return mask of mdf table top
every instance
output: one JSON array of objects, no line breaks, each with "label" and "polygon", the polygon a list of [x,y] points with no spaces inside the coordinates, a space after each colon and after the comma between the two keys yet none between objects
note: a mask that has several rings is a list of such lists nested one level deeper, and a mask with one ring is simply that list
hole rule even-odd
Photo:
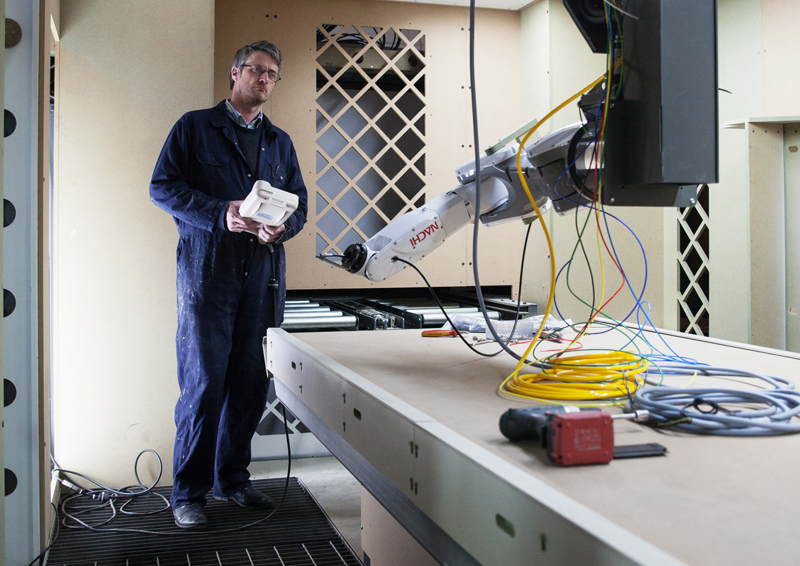
[{"label": "mdf table top", "polygon": [[[800,498],[800,435],[746,438],[702,436],[652,428],[627,421],[615,421],[615,445],[656,442],[668,447],[667,456],[613,461],[608,465],[561,467],[551,462],[537,442],[510,443],[499,431],[499,416],[509,408],[531,405],[535,402],[498,395],[497,388],[517,364],[506,353],[489,359],[477,356],[455,338],[421,338],[419,330],[295,334],[296,338],[481,447],[488,450],[596,512],[688,564],[800,564],[800,516],[797,505]],[[800,380],[800,355],[672,334],[662,336],[678,354],[709,364]],[[721,387],[745,389],[763,385],[741,378],[681,377],[667,377],[664,384]],[[582,337],[583,347],[616,349],[626,342],[617,334]],[[664,351],[666,346],[651,332],[647,338]],[[496,345],[482,345],[484,351],[495,351]],[[525,346],[516,346],[521,355]]]}]

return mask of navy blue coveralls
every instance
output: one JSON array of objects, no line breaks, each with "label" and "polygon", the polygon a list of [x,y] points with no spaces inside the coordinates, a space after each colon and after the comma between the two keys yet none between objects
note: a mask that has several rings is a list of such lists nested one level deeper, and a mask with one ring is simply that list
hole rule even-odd
[{"label": "navy blue coveralls", "polygon": [[[225,497],[249,486],[250,443],[266,405],[267,381],[261,342],[267,328],[281,325],[285,299],[285,256],[282,242],[300,232],[307,219],[307,193],[290,136],[264,119],[261,127],[258,165],[253,172],[239,147],[234,126],[223,101],[216,107],[187,113],[173,127],[158,158],[150,186],[151,200],[174,217],[180,235],[177,250],[177,303],[178,327],[176,342],[180,395],[175,409],[176,433],[173,461],[174,482],[171,502],[174,509],[195,502],[204,503],[206,493],[213,488],[214,496]],[[299,196],[299,207],[285,223],[286,230],[271,252],[269,246],[259,244],[255,234],[229,232],[224,224],[228,201],[244,199],[258,179]],[[273,275],[278,281],[277,293],[268,286]]]}]

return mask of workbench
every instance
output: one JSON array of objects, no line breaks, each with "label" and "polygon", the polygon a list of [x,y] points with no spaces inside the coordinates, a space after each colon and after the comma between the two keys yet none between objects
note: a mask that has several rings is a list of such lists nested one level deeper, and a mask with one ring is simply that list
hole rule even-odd
[{"label": "workbench", "polygon": [[[615,445],[656,442],[668,447],[667,456],[612,461],[606,465],[560,467],[551,462],[537,442],[509,443],[499,431],[498,419],[508,408],[532,405],[530,401],[499,396],[496,389],[516,365],[511,356],[478,357],[456,338],[422,338],[418,330],[293,334],[271,328],[263,342],[268,371],[274,378],[278,397],[441,564],[504,566],[538,564],[690,564],[707,565],[794,564],[800,562],[800,479],[800,435],[743,438],[700,436],[644,426],[628,421],[615,421]],[[674,333],[660,335],[679,354],[708,364],[800,379],[800,355]],[[752,388],[746,379],[669,377],[669,385],[707,386]],[[616,333],[581,338],[584,347],[618,349],[625,342]],[[666,350],[661,338],[648,331],[649,341]],[[484,345],[489,352],[498,346]]]}]

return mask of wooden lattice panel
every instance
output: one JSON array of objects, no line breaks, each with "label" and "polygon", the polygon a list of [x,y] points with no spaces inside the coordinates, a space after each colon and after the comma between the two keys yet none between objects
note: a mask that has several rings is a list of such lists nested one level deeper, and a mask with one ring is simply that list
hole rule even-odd
[{"label": "wooden lattice panel", "polygon": [[678,221],[680,234],[679,245],[679,289],[680,331],[708,337],[710,312],[709,303],[709,211],[708,185],[703,185],[698,190],[698,201],[695,207],[680,209]]},{"label": "wooden lattice panel", "polygon": [[350,244],[364,242],[397,216],[425,203],[425,35],[419,30],[325,24],[316,29],[316,187],[310,204],[315,210],[316,253],[342,251]]}]

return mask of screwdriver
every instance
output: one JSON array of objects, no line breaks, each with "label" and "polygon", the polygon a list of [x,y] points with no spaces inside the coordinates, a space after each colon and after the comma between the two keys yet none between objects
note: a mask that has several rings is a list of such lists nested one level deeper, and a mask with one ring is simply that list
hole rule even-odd
[{"label": "screwdriver", "polygon": [[457,337],[457,331],[453,329],[437,329],[435,330],[423,330],[421,334],[422,337]]}]

